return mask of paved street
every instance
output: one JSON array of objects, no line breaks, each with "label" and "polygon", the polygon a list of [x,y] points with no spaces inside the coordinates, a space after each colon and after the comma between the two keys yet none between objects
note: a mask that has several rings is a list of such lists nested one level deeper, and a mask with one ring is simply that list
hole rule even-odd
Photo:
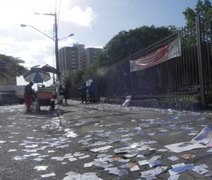
[{"label": "paved street", "polygon": [[[40,113],[25,114],[23,105],[9,106],[0,106],[0,152],[1,156],[0,167],[0,179],[7,180],[61,179],[89,179],[93,180],[98,179],[110,180],[117,179],[168,179],[172,176],[172,179],[211,179],[212,163],[212,149],[210,139],[211,135],[199,142],[190,141],[196,136],[205,128],[211,125],[212,113],[208,112],[184,112],[169,110],[165,110],[130,107],[123,107],[119,105],[99,104],[82,104],[77,101],[69,101],[69,106],[57,106],[55,111],[49,111],[45,106]],[[171,144],[184,142],[178,146]],[[189,148],[192,150],[185,150]]]}]

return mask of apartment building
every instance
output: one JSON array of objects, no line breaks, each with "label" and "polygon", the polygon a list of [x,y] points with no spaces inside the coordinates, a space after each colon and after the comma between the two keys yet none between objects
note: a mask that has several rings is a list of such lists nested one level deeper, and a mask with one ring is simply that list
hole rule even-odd
[{"label": "apartment building", "polygon": [[102,49],[100,48],[84,48],[86,47],[82,44],[75,44],[71,47],[64,47],[59,50],[59,68],[62,75],[66,75],[64,74],[68,71],[84,69],[93,63],[94,63],[98,56],[102,51]]},{"label": "apartment building", "polygon": [[79,57],[78,48],[76,47],[64,47],[59,50],[59,68],[60,72],[64,72],[68,70],[75,70],[79,69]]}]

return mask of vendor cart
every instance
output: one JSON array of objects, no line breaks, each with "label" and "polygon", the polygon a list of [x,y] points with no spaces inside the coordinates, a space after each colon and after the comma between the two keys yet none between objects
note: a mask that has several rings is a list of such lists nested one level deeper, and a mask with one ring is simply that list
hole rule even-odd
[{"label": "vendor cart", "polygon": [[38,87],[37,93],[36,96],[36,110],[40,110],[40,107],[43,106],[49,106],[51,110],[54,110],[55,108],[56,91],[55,87]]},{"label": "vendor cart", "polygon": [[54,74],[57,74],[59,77],[59,71],[53,67],[47,64],[43,64],[45,65],[37,65],[32,67],[28,72],[24,74],[24,78],[27,82],[31,82],[32,81],[35,83],[42,83],[42,86],[38,87],[37,91],[35,104],[36,110],[40,110],[40,106],[50,106],[50,109],[55,109],[56,90],[56,87],[53,85],[49,87],[45,87],[43,86],[43,82],[50,80],[50,74],[48,73],[53,73],[53,77],[54,79]]}]

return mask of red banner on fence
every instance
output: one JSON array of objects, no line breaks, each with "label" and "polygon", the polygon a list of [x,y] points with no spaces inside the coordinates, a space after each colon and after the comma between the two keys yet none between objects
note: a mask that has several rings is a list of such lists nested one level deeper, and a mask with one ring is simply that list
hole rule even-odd
[{"label": "red banner on fence", "polygon": [[174,40],[166,45],[151,53],[145,56],[143,56],[138,59],[134,61],[130,61],[130,72],[138,71],[141,70],[152,67],[156,65],[164,62],[170,59],[181,56],[181,47],[180,38],[178,38]]}]

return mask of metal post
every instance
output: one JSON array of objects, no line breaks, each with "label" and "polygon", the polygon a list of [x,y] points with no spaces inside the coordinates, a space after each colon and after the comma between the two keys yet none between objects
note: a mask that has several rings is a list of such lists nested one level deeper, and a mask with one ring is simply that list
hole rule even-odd
[{"label": "metal post", "polygon": [[59,73],[57,76],[60,83],[60,74],[59,61],[58,46],[58,33],[57,18],[57,14],[56,13],[54,14],[55,20],[55,40],[54,38],[55,42],[55,54],[56,64],[56,68]]},{"label": "metal post", "polygon": [[133,72],[130,71],[130,62],[132,59],[132,57],[130,53],[129,55],[129,66],[130,80],[130,84],[131,96],[133,96]]},{"label": "metal post", "polygon": [[199,15],[197,15],[195,21],[196,21],[196,25],[197,39],[197,49],[198,63],[199,79],[200,88],[200,92],[201,104],[204,109],[205,107],[205,95],[204,84],[203,67],[202,57],[201,40],[201,36],[200,23],[200,19]]}]

